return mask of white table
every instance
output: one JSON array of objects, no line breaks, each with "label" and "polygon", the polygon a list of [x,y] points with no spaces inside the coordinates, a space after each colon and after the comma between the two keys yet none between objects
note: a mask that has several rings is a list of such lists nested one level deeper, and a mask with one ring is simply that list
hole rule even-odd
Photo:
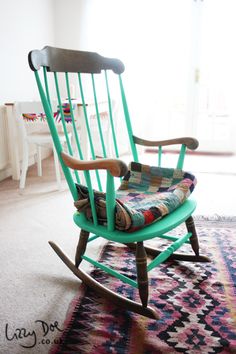
[{"label": "white table", "polygon": [[[12,179],[16,180],[20,180],[20,169],[21,157],[19,153],[21,149],[20,144],[21,146],[21,133],[17,124],[17,119],[22,117],[15,117],[15,107],[17,102],[13,103],[5,103],[7,113],[8,136],[7,136],[9,148],[9,154],[12,173]],[[75,114],[75,118],[78,123],[78,129],[81,130],[81,144],[83,147],[85,158],[89,156],[88,149],[88,142],[86,138],[85,129],[86,129],[85,122],[83,118],[83,109],[82,104],[76,103]],[[28,124],[28,128],[30,129],[29,125],[31,124],[34,125],[34,129],[38,130],[42,129],[42,126],[45,126],[44,129],[47,130],[47,122],[39,122],[33,123]],[[23,112],[26,113],[34,113],[32,112]]]}]

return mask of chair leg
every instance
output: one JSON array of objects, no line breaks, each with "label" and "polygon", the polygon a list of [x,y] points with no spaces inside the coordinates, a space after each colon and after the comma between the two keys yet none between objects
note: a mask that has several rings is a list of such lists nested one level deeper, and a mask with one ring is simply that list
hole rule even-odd
[{"label": "chair leg", "polygon": [[22,166],[20,178],[20,186],[19,184],[20,189],[24,189],[25,188],[26,176],[28,168],[29,151],[28,147],[28,143],[26,142],[25,142],[23,144],[23,155]]},{"label": "chair leg", "polygon": [[188,232],[191,232],[192,235],[189,240],[192,248],[196,256],[199,256],[199,245],[197,233],[195,227],[194,220],[192,216],[191,216],[185,221]]},{"label": "chair leg", "polygon": [[142,303],[143,307],[147,307],[148,299],[148,284],[147,263],[147,257],[143,242],[137,242],[136,251],[136,258],[137,276],[137,280],[140,298]]},{"label": "chair leg", "polygon": [[59,161],[57,153],[55,148],[53,144],[53,149],[54,161],[56,176],[58,188],[59,191],[61,187],[61,179],[59,165]]},{"label": "chair leg", "polygon": [[86,230],[81,230],[79,240],[76,251],[75,261],[75,265],[78,269],[80,262],[81,264],[82,259],[81,257],[84,253],[86,249],[88,239],[89,235],[89,232],[85,231]]},{"label": "chair leg", "polygon": [[37,145],[37,168],[38,176],[42,177],[40,176],[42,176],[42,161],[41,150],[41,146]]}]

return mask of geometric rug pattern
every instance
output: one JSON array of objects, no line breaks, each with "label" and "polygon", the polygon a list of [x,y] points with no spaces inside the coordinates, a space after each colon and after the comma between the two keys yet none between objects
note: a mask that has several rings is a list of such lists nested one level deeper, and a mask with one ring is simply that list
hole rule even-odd
[{"label": "geometric rug pattern", "polygon": [[[211,263],[194,263],[179,261],[168,261],[149,272],[150,291],[149,304],[158,310],[161,320],[152,320],[117,307],[102,298],[86,287],[82,286],[78,295],[73,302],[64,325],[64,331],[60,338],[60,343],[52,348],[51,353],[56,354],[82,353],[99,354],[138,354],[187,353],[191,354],[204,353],[236,353],[236,221],[216,220],[218,221],[200,220],[196,224],[202,254],[208,255],[211,259]],[[114,268],[134,279],[136,271],[133,252],[124,246],[109,242],[104,248],[100,257],[105,264],[112,264]],[[139,299],[137,290],[106,274],[100,270],[93,270],[93,276],[99,281],[111,289],[132,299]],[[153,240],[150,244],[157,247],[164,247],[163,240],[157,242]],[[183,232],[183,227],[177,229],[177,233]],[[184,251],[190,251],[190,247],[186,245]]]}]

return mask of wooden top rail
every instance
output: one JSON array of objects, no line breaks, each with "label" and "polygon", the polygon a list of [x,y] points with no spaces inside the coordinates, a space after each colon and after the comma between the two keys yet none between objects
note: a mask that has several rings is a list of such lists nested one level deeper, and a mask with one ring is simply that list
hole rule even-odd
[{"label": "wooden top rail", "polygon": [[134,136],[133,135],[134,142],[139,145],[146,146],[150,146],[154,147],[161,146],[165,146],[178,144],[182,144],[187,145],[185,146],[191,150],[196,150],[199,144],[199,143],[197,139],[189,137],[185,137],[173,139],[158,141],[153,141],[144,139]]},{"label": "wooden top rail", "polygon": [[124,176],[128,171],[128,168],[126,164],[121,160],[115,159],[102,159],[87,161],[79,160],[61,151],[61,155],[62,159],[66,166],[75,170],[96,170],[100,169],[109,170],[112,176],[116,177],[120,177]]},{"label": "wooden top rail", "polygon": [[57,48],[49,46],[45,46],[42,50],[35,50],[31,51],[28,55],[28,60],[31,70],[35,71],[39,70],[41,66],[47,67],[47,71],[54,72],[96,73],[100,73],[102,69],[103,70],[111,70],[117,74],[121,74],[125,68],[123,63],[119,59],[111,58],[107,58],[102,56],[97,53],[93,52],[80,51],[65,49]]}]

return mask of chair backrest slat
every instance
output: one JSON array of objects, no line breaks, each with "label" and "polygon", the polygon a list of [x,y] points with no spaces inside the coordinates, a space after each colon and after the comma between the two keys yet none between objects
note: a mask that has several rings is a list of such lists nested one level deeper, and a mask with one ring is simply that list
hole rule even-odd
[{"label": "chair backrest slat", "polygon": [[106,83],[107,97],[108,102],[109,116],[111,128],[113,141],[114,148],[115,152],[115,156],[118,158],[119,157],[119,153],[117,143],[113,118],[113,114],[112,107],[111,99],[109,86],[108,79],[107,71],[105,69],[105,79]]},{"label": "chair backrest slat", "polygon": [[62,124],[67,144],[67,147],[70,154],[71,155],[73,156],[73,151],[68,134],[65,121],[64,112],[62,105],[61,97],[60,92],[58,81],[57,73],[55,71],[54,75],[54,79],[56,90],[58,103],[58,107],[60,114]]},{"label": "chair backrest slat", "polygon": [[97,226],[98,224],[97,212],[95,202],[93,186],[91,180],[90,173],[89,171],[85,171],[85,176],[88,190],[89,196],[90,201],[91,209],[93,220],[94,225]]},{"label": "chair backrest slat", "polygon": [[92,140],[92,136],[89,122],[87,110],[86,103],[85,99],[83,86],[81,74],[79,73],[78,72],[79,85],[81,97],[82,102],[83,106],[84,116],[86,124],[86,126],[88,137],[89,142],[91,151],[92,159],[95,160],[96,158],[93,141]]},{"label": "chair backrest slat", "polygon": [[104,140],[102,128],[101,119],[99,111],[98,101],[97,98],[96,87],[95,83],[94,74],[91,74],[92,82],[93,92],[95,108],[97,121],[98,128],[101,145],[102,146],[103,156],[105,158],[107,158],[107,154],[105,145]]},{"label": "chair backrest slat", "polygon": [[71,119],[73,130],[74,135],[80,159],[82,160],[84,159],[83,154],[80,143],[80,139],[79,139],[75,122],[72,105],[71,102],[70,92],[69,83],[68,73],[66,71],[65,76],[66,88],[67,92],[70,109]]},{"label": "chair backrest slat", "polygon": [[183,169],[184,160],[186,152],[186,145],[184,144],[182,144],[181,147],[177,163],[177,169]]},{"label": "chair backrest slat", "polygon": [[162,146],[159,146],[158,149],[158,167],[161,167],[162,161]]},{"label": "chair backrest slat", "polygon": [[51,109],[52,109],[51,101],[50,96],[48,84],[47,73],[46,67],[44,67],[43,70],[44,78],[44,82],[45,88],[47,99]]},{"label": "chair backrest slat", "polygon": [[115,227],[115,205],[116,207],[115,198],[115,193],[114,178],[107,170],[107,177],[106,196],[106,203],[107,217],[108,231],[114,231]]}]

